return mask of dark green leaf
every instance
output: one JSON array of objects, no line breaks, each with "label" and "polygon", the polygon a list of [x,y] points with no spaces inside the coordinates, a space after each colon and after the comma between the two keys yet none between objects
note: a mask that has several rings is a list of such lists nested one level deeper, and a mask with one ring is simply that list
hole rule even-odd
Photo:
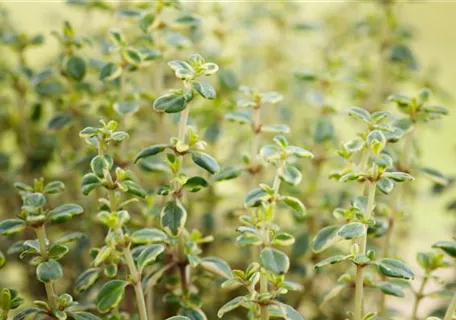
[{"label": "dark green leaf", "polygon": [[185,209],[182,205],[178,200],[174,200],[166,203],[160,214],[160,219],[161,225],[164,230],[171,235],[176,236],[181,232],[186,222],[187,218],[187,213]]},{"label": "dark green leaf", "polygon": [[220,168],[216,160],[209,155],[203,152],[195,151],[194,150],[191,154],[193,162],[210,173],[215,174],[219,172]]},{"label": "dark green leaf", "polygon": [[290,263],[289,259],[287,255],[281,251],[271,248],[266,248],[261,251],[260,258],[261,263],[263,267],[272,272],[276,274],[281,275],[285,274],[289,270]]},{"label": "dark green leaf", "polygon": [[93,286],[98,279],[100,274],[101,269],[99,268],[92,268],[83,272],[76,280],[74,289],[77,294],[81,293]]},{"label": "dark green leaf", "polygon": [[192,85],[193,89],[195,89],[203,98],[212,100],[215,99],[216,95],[215,89],[207,83],[195,81]]},{"label": "dark green leaf", "polygon": [[52,222],[59,223],[65,222],[71,219],[73,216],[81,214],[83,212],[83,208],[79,205],[75,204],[64,204],[48,212],[48,217]]},{"label": "dark green leaf", "polygon": [[62,267],[59,262],[51,259],[49,261],[43,262],[39,264],[36,270],[36,275],[38,280],[42,282],[49,282],[51,281],[60,279],[63,275],[63,271]]},{"label": "dark green leaf", "polygon": [[110,311],[110,310],[118,305],[122,299],[124,294],[125,288],[128,284],[128,282],[121,280],[111,280],[103,285],[97,296],[96,302],[97,308],[101,313],[105,313]]},{"label": "dark green leaf", "polygon": [[152,228],[145,228],[136,231],[131,235],[131,239],[133,243],[138,244],[146,244],[158,242],[165,242],[168,238],[168,236],[162,231],[158,229]]},{"label": "dark green leaf", "polygon": [[26,224],[23,220],[15,219],[8,219],[0,222],[0,235],[6,236],[7,235],[11,235],[19,232],[25,229]]},{"label": "dark green leaf", "polygon": [[78,56],[73,56],[68,59],[66,66],[66,72],[73,80],[80,81],[85,77],[86,71],[86,65],[85,61],[82,57]]},{"label": "dark green leaf", "polygon": [[334,244],[336,242],[340,240],[339,236],[337,234],[340,228],[339,226],[329,226],[320,230],[317,234],[312,243],[312,250],[316,253],[318,253],[323,251]]},{"label": "dark green leaf", "polygon": [[223,278],[224,278],[228,279],[232,277],[232,272],[230,266],[223,260],[219,258],[215,257],[206,257],[202,259],[201,260],[200,265],[203,269]]},{"label": "dark green leaf", "polygon": [[402,261],[388,258],[384,258],[377,262],[378,270],[383,274],[389,277],[396,278],[400,278],[408,280],[414,279],[414,274],[412,270],[404,263]]},{"label": "dark green leaf", "polygon": [[159,244],[151,244],[142,250],[137,259],[137,262],[139,270],[141,271],[147,266],[152,264],[156,260],[159,255],[165,251],[165,247],[163,245]]},{"label": "dark green leaf", "polygon": [[153,108],[157,111],[169,113],[175,113],[183,111],[185,109],[187,102],[184,96],[185,95],[174,93],[169,93],[162,96],[161,96],[154,101]]}]

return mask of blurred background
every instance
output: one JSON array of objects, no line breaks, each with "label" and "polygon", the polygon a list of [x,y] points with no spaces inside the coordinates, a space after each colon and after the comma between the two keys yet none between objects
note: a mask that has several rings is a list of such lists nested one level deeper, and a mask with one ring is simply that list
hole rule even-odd
[{"label": "blurred background", "polygon": [[[400,1],[397,5],[401,22],[411,27],[414,37],[409,43],[422,68],[432,70],[434,80],[443,93],[436,100],[450,109],[450,114],[441,120],[431,124],[429,129],[420,132],[420,142],[423,146],[421,162],[436,168],[448,176],[456,175],[456,114],[453,107],[456,90],[455,84],[456,66],[456,36],[454,32],[456,28],[456,1]],[[267,50],[268,46],[275,47],[277,63],[282,63],[281,59],[287,59],[289,72],[302,68],[310,68],[319,57],[316,49],[322,40],[318,33],[304,32],[297,35],[285,28],[285,32],[279,32],[266,23],[251,30],[245,22],[237,29],[236,17],[253,8],[267,8],[273,12],[283,3],[276,1],[219,1],[217,7],[224,12],[233,25],[229,30],[224,30],[232,42],[221,50],[210,40],[202,45],[208,52],[220,50],[223,57],[235,56],[241,47],[248,47],[254,59],[268,54]],[[39,67],[48,63],[59,51],[58,42],[50,36],[50,31],[59,29],[65,20],[70,20],[75,28],[89,30],[98,28],[112,22],[106,16],[94,14],[89,17],[81,10],[73,10],[68,4],[58,1],[3,1],[1,5],[9,11],[11,21],[19,31],[43,34],[47,39],[44,46],[26,51],[27,59],[32,67]],[[414,266],[416,251],[429,249],[434,242],[455,236],[454,219],[450,220],[446,207],[456,196],[456,189],[452,189],[441,195],[435,195],[429,192],[433,185],[426,180],[419,180],[416,197],[413,204],[413,217],[410,221],[410,236],[404,246],[408,261]],[[293,18],[308,24],[318,23],[324,16],[339,11],[338,7],[343,8],[341,14],[346,13],[346,1],[300,1],[293,4],[298,8]],[[262,76],[250,72],[245,75],[243,81],[259,87],[274,90],[273,74],[268,73],[269,66],[259,61],[252,70],[262,70]],[[184,5],[198,12],[203,17],[203,23],[211,27],[216,23],[211,15],[214,3],[210,1],[182,1]],[[358,15],[357,10],[368,7],[367,11],[375,11],[367,1],[359,1],[348,14],[354,17]],[[337,102],[339,109],[352,104],[346,97]],[[403,85],[403,93],[414,95],[415,90]],[[3,149],[8,149],[6,139],[0,142]],[[341,127],[350,130],[350,123],[341,123]],[[286,41],[287,45],[282,48],[281,43]],[[11,57],[3,56],[6,61]]]},{"label": "blurred background", "polygon": [[[456,27],[456,20],[454,16],[456,9],[456,2],[450,1],[401,1],[397,4],[400,8],[401,18],[405,23],[411,25],[416,34],[411,46],[423,66],[435,66],[437,70],[436,79],[441,87],[452,96],[456,94],[454,80],[456,72],[456,64],[454,60],[456,56],[456,35],[452,32]],[[50,32],[66,20],[71,20],[76,25],[87,23],[94,27],[104,23],[95,17],[88,21],[84,20],[84,13],[73,10],[63,1],[4,1],[3,6],[9,10],[13,21],[20,30],[43,34],[49,37]],[[431,130],[423,132],[421,139],[426,147],[423,151],[423,162],[430,164],[449,175],[456,173],[456,113],[452,112],[453,100],[446,100],[450,109],[450,115],[446,117]],[[423,192],[423,196],[419,196],[415,207],[416,213],[421,218],[413,220],[414,226],[412,240],[415,248],[426,247],[438,240],[442,239],[442,232],[453,235],[452,226],[448,224],[447,215],[444,209],[446,204],[456,193],[441,197],[430,197],[428,192]],[[316,22],[323,13],[334,9],[346,1],[298,1],[298,5],[303,18]],[[38,66],[47,62],[47,58],[55,55],[58,50],[58,42],[51,38],[44,47],[29,51],[31,65]],[[234,14],[239,10],[243,10],[252,5],[250,1],[219,1],[223,7]],[[209,6],[210,1],[196,1],[197,6]],[[182,1],[191,6],[195,5],[195,1]],[[423,190],[430,187],[429,183],[423,182]],[[411,261],[415,254],[413,249],[409,252]],[[299,60],[300,56],[294,57]]]}]

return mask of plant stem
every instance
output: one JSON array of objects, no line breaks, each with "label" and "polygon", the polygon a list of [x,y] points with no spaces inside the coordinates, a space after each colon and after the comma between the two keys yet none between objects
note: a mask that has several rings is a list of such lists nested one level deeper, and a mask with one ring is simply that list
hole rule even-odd
[{"label": "plant stem", "polygon": [[254,136],[253,137],[251,149],[251,161],[252,165],[256,165],[256,158],[260,141],[261,118],[261,110],[260,106],[257,106],[253,108],[253,114],[252,118],[253,122],[252,127]]},{"label": "plant stem", "polygon": [[[46,236],[45,226],[44,224],[39,227],[35,228],[36,234],[39,242],[41,257],[42,255],[43,260],[47,260],[48,258],[48,252],[46,242],[47,237]],[[56,298],[53,287],[52,282],[44,282],[46,293],[48,299],[49,305],[51,309],[57,309],[57,305]]]},{"label": "plant stem", "polygon": [[[363,316],[363,306],[364,272],[364,266],[357,266],[356,275],[355,300],[354,319],[361,320]],[[366,210],[364,214],[364,217],[366,220],[370,218],[374,207],[375,200],[376,182],[369,182],[368,195],[368,200]],[[367,239],[367,226],[365,226],[364,234],[360,239],[360,255],[366,255]],[[374,166],[374,172],[376,171]]]},{"label": "plant stem", "polygon": [[452,319],[454,314],[456,310],[456,294],[455,294],[452,299],[445,315],[444,320],[450,320]]},{"label": "plant stem", "polygon": [[123,254],[125,259],[131,276],[133,277],[135,294],[136,298],[139,315],[139,320],[148,320],[147,311],[141,281],[141,273],[137,269],[132,256],[129,244],[123,250]]},{"label": "plant stem", "polygon": [[[141,273],[136,267],[130,248],[130,244],[129,243],[125,245],[123,251],[123,255],[125,259],[131,277],[133,282],[136,299],[139,316],[139,320],[148,320],[144,294],[141,281]],[[109,192],[109,199],[112,213],[117,211],[117,201],[115,191],[111,189]],[[112,180],[111,176],[108,174],[109,178]],[[122,233],[121,228],[120,231]]]},{"label": "plant stem", "polygon": [[429,274],[427,271],[424,276],[418,291],[416,294],[416,298],[414,303],[412,315],[412,320],[416,320],[419,318],[417,317],[418,313],[419,305],[423,297],[423,295],[424,289],[429,279]]},{"label": "plant stem", "polygon": [[[277,172],[274,178],[273,184],[274,196],[274,200],[272,204],[272,217],[274,216],[274,212],[276,201],[280,187],[281,181],[279,174],[280,170],[282,170],[283,165],[285,164],[281,161],[277,170]],[[263,238],[263,244],[262,248],[269,246],[269,222],[265,221],[262,228]],[[263,273],[261,273],[260,282],[260,293],[268,293],[268,281],[267,276]],[[268,305],[262,305],[260,309],[261,313],[261,320],[269,320]]]},{"label": "plant stem", "polygon": [[184,142],[186,132],[186,128],[188,120],[190,109],[188,105],[181,113],[178,129],[178,140]]}]

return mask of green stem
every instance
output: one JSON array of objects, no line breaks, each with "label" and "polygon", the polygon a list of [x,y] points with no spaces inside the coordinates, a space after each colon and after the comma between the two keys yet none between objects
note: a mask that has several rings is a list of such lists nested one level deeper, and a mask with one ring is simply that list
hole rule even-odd
[{"label": "green stem", "polygon": [[148,319],[151,320],[153,320],[153,306],[154,296],[153,287],[149,287],[148,289],[147,287],[147,298],[146,307],[147,313],[149,317]]},{"label": "green stem", "polygon": [[131,276],[132,276],[134,284],[134,288],[140,320],[148,320],[147,311],[144,296],[144,294],[141,282],[141,273],[137,269],[132,256],[129,244],[123,249],[123,254],[125,259]]},{"label": "green stem", "polygon": [[178,140],[184,142],[185,138],[186,130],[189,114],[189,111],[190,109],[188,105],[181,113],[178,129]]},{"label": "green stem", "polygon": [[[281,181],[279,174],[280,170],[282,170],[285,162],[281,161],[277,170],[277,172],[274,178],[273,184],[274,196],[274,201],[272,204],[272,211],[274,212],[276,201],[277,195],[278,197]],[[263,244],[262,248],[270,246],[269,231],[269,224],[266,220],[262,227],[263,239]],[[266,275],[262,271],[260,279],[260,293],[268,293],[268,280]],[[267,305],[261,305],[260,312],[261,310],[261,320],[269,320],[269,314]],[[274,215],[272,212],[272,216]]]},{"label": "green stem", "polygon": [[[48,258],[48,252],[46,242],[47,236],[46,238],[46,233],[44,223],[43,225],[37,228],[35,228],[36,233],[39,243],[41,256],[43,260],[47,260]],[[57,309],[56,295],[55,295],[53,286],[52,282],[46,282],[44,283],[49,305],[52,310]]]},{"label": "green stem", "polygon": [[[364,278],[364,266],[357,266],[356,275],[355,299],[354,320],[361,320],[363,317],[363,300]],[[366,210],[364,214],[364,217],[366,220],[370,218],[374,207],[375,201],[376,182],[370,182],[369,185],[368,196],[368,200]],[[365,230],[363,235],[360,239],[360,255],[366,255],[367,239],[367,226],[365,226]]]},{"label": "green stem", "polygon": [[252,127],[254,136],[253,137],[251,149],[251,162],[253,166],[256,162],[256,158],[260,141],[261,118],[261,108],[258,106],[253,108],[253,122]]},{"label": "green stem", "polygon": [[418,318],[418,312],[419,306],[421,301],[424,296],[423,293],[426,285],[429,279],[429,274],[426,272],[424,276],[418,291],[416,294],[415,302],[414,302],[412,314],[412,318],[413,320],[417,320]]},{"label": "green stem", "polygon": [[452,299],[445,315],[444,320],[450,320],[452,319],[454,314],[456,310],[456,294],[455,294]]}]

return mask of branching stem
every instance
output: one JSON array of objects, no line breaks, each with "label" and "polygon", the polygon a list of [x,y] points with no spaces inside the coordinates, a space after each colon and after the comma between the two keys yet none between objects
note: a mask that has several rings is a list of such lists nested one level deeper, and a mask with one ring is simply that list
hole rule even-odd
[{"label": "branching stem", "polygon": [[[44,224],[39,227],[35,229],[36,233],[39,243],[40,249],[40,253],[43,260],[47,260],[48,258],[48,251],[46,242],[47,238],[46,235],[45,226]],[[49,305],[52,310],[57,309],[56,295],[55,295],[53,286],[52,282],[46,282],[44,283]]]},{"label": "branching stem", "polygon": [[[356,275],[355,300],[354,319],[361,320],[363,317],[363,313],[364,305],[363,307],[364,272],[364,266],[357,266]],[[364,214],[364,217],[366,220],[370,218],[374,207],[375,201],[376,182],[366,182],[369,183],[368,192],[368,200],[366,210]],[[365,226],[365,230],[363,235],[360,239],[360,255],[366,255],[367,239],[367,226]]]}]

